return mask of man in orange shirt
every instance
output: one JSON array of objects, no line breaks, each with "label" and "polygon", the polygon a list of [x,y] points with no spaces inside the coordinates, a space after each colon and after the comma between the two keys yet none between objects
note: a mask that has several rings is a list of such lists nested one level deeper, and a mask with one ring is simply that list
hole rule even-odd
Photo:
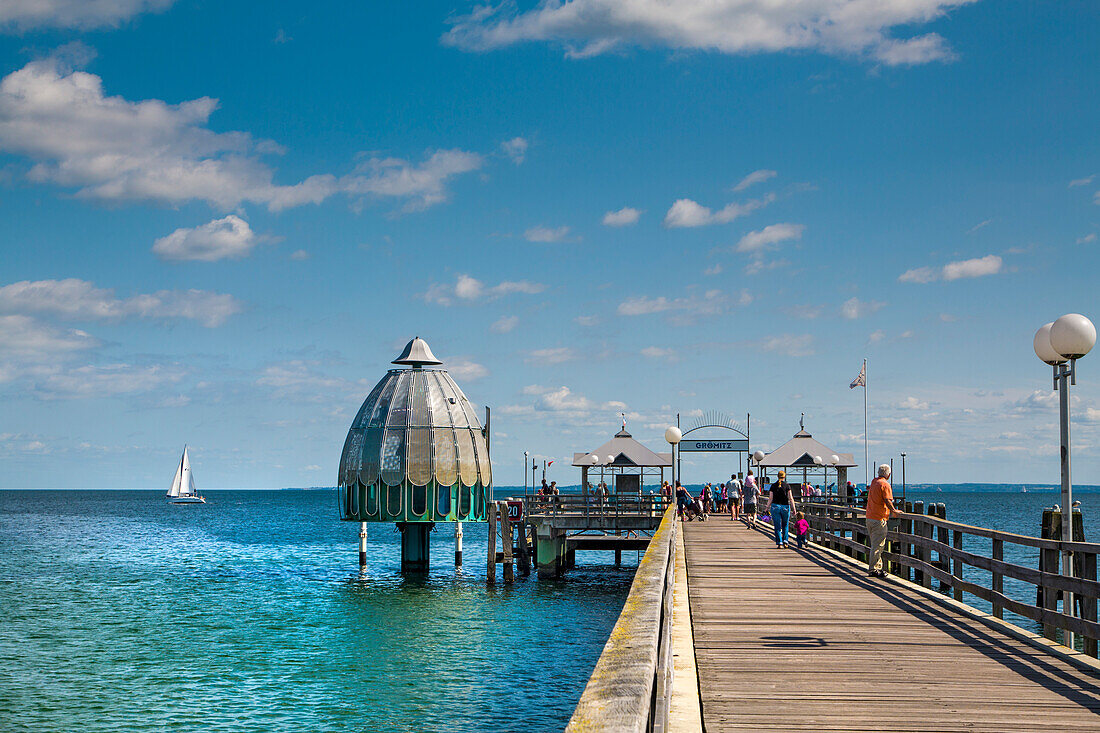
[{"label": "man in orange shirt", "polygon": [[885,546],[887,535],[887,520],[902,513],[894,506],[891,486],[888,480],[891,474],[890,466],[882,463],[877,470],[877,477],[872,481],[868,491],[866,511],[866,525],[869,538],[868,569],[870,576],[885,577],[881,556]]}]

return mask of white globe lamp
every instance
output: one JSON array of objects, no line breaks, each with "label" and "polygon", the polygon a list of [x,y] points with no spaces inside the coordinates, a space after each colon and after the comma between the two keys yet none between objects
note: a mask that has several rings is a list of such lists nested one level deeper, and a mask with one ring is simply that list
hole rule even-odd
[{"label": "white globe lamp", "polygon": [[1035,334],[1033,341],[1033,346],[1035,353],[1040,360],[1047,364],[1054,365],[1064,363],[1067,359],[1055,350],[1051,343],[1050,334],[1052,328],[1054,324],[1052,322],[1045,324],[1039,328]]},{"label": "white globe lamp", "polygon": [[671,426],[667,428],[664,434],[666,442],[675,445],[682,441],[682,432],[677,426]]},{"label": "white globe lamp", "polygon": [[1094,325],[1087,317],[1072,312],[1059,318],[1049,327],[1049,342],[1054,351],[1066,359],[1078,359],[1088,354],[1096,343],[1096,330]]}]

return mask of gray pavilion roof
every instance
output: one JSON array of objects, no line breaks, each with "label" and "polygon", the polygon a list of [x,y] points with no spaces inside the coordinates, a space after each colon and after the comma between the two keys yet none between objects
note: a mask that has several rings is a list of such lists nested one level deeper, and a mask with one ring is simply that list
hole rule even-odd
[{"label": "gray pavilion roof", "polygon": [[[580,467],[607,466],[668,467],[672,465],[672,453],[656,453],[637,441],[624,428],[609,441],[595,449],[586,453],[574,453],[572,465]],[[596,463],[591,463],[591,455],[596,455],[600,460]],[[613,461],[608,461],[609,456],[613,457]]]},{"label": "gray pavilion roof", "polygon": [[857,466],[852,453],[841,453],[826,446],[813,438],[811,434],[801,428],[792,439],[765,456],[759,465],[766,467],[786,468],[791,467],[815,467],[814,456],[820,456],[827,466],[831,455],[837,455],[841,460],[834,466],[848,468]]}]

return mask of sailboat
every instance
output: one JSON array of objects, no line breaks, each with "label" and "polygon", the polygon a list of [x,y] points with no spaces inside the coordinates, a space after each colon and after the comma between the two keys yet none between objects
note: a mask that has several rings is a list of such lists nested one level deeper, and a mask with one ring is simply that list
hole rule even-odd
[{"label": "sailboat", "polygon": [[178,504],[205,503],[205,499],[197,492],[190,463],[186,444],[171,486],[166,495],[168,503]]}]

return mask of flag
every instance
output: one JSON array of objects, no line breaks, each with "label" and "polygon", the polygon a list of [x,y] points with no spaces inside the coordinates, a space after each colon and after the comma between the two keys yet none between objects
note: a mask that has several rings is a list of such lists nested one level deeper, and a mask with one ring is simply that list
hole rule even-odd
[{"label": "flag", "polygon": [[850,383],[850,390],[861,386],[866,388],[866,361],[864,361],[858,376]]},{"label": "flag", "polygon": [[626,420],[625,413],[621,413],[622,421],[622,428],[625,432],[626,426]]}]

